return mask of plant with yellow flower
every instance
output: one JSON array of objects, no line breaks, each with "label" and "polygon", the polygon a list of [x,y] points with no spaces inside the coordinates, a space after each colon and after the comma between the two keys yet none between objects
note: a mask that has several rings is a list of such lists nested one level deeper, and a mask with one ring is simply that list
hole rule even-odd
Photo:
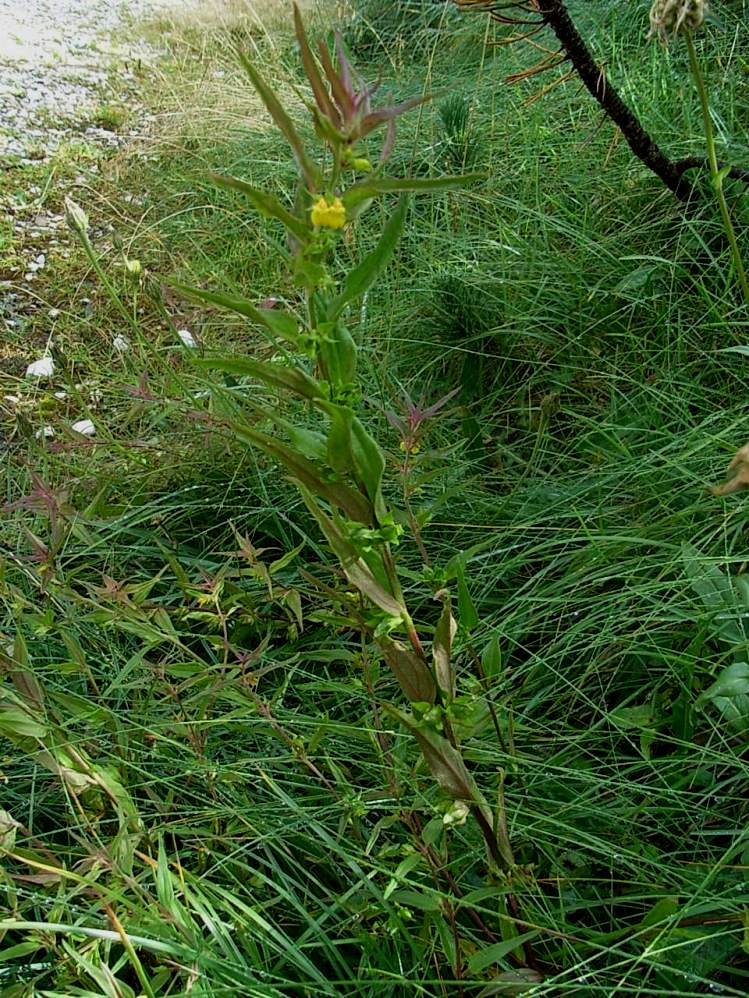
[{"label": "plant with yellow flower", "polygon": [[[253,403],[249,413],[226,424],[240,440],[272,457],[295,482],[358,599],[342,594],[340,609],[361,634],[370,655],[375,654],[390,667],[411,710],[385,704],[390,715],[412,733],[445,800],[446,814],[472,815],[483,835],[492,868],[506,878],[515,865],[504,815],[496,815],[468,770],[456,732],[466,725],[467,707],[460,697],[453,649],[474,624],[461,564],[431,576],[432,595],[441,605],[440,621],[416,623],[405,598],[396,553],[400,536],[415,523],[406,510],[392,509],[384,497],[385,456],[361,413],[357,339],[347,327],[353,304],[375,284],[394,253],[406,220],[409,192],[437,192],[463,186],[477,175],[424,178],[388,177],[383,171],[394,145],[396,117],[425,100],[421,96],[392,106],[372,107],[377,86],[366,86],[349,64],[339,36],[332,52],[321,42],[315,58],[296,6],[294,20],[300,53],[312,96],[309,106],[318,139],[326,155],[312,155],[303,142],[289,113],[250,61],[242,59],[251,81],[288,143],[300,173],[296,195],[285,202],[236,178],[214,177],[217,183],[241,192],[255,209],[284,226],[292,248],[292,279],[302,290],[302,308],[266,307],[216,291],[180,288],[190,298],[231,310],[246,318],[272,342],[273,360],[253,356],[203,358],[195,363],[261,382],[275,397],[269,405]],[[362,221],[372,201],[400,193],[371,251],[337,280],[332,265],[341,231]],[[443,406],[449,397],[423,410],[414,407],[404,431],[410,454],[415,452],[422,422]],[[378,127],[386,130],[376,158],[363,144]],[[459,621],[452,614],[449,580],[458,580]],[[319,418],[300,423],[300,412],[314,413]],[[285,409],[284,397],[296,403]]]}]

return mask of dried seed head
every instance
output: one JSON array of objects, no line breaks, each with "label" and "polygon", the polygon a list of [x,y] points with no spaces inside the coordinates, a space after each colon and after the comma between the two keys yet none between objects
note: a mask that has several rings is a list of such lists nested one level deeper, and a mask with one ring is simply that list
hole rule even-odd
[{"label": "dried seed head", "polygon": [[705,0],[654,0],[650,13],[650,29],[649,38],[657,37],[663,44],[668,44],[669,36],[674,37],[687,30],[692,31],[698,29],[703,23],[706,11],[706,5]]}]

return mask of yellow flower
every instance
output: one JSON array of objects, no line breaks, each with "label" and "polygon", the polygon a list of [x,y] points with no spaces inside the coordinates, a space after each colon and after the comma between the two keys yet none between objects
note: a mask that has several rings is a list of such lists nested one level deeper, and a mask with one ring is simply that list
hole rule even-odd
[{"label": "yellow flower", "polygon": [[326,227],[336,229],[342,228],[346,220],[346,209],[340,198],[336,197],[332,199],[330,203],[324,197],[320,196],[314,203],[311,210],[311,220],[314,226]]}]

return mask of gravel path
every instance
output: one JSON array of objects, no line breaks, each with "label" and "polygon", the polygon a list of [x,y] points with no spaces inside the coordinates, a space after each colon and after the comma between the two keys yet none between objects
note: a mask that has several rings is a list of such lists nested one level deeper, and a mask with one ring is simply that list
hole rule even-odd
[{"label": "gravel path", "polygon": [[115,133],[97,123],[97,112],[108,99],[114,100],[137,87],[136,74],[139,62],[153,57],[153,51],[140,42],[113,41],[113,36],[134,19],[154,13],[167,4],[162,0],[0,0],[0,165],[48,158],[72,133],[82,134],[89,141],[106,146],[118,143]]},{"label": "gravel path", "polygon": [[[37,321],[42,311],[36,290],[42,270],[54,254],[69,255],[63,215],[48,208],[47,185],[54,182],[59,196],[59,177],[55,172],[41,188],[33,185],[23,168],[52,159],[60,148],[72,150],[70,162],[80,163],[81,175],[72,179],[73,184],[95,185],[100,161],[121,144],[137,136],[145,122],[138,98],[142,69],[159,58],[160,52],[139,39],[137,30],[127,30],[138,21],[166,11],[203,4],[204,0],[0,0],[0,361],[4,360],[4,332],[31,341],[33,333],[43,337],[45,326]],[[47,309],[48,319],[60,310]]]}]

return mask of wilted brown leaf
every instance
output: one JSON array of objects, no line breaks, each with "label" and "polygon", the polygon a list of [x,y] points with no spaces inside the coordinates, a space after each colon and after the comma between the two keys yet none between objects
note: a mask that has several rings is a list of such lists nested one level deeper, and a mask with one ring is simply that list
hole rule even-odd
[{"label": "wilted brown leaf", "polygon": [[434,703],[436,696],[436,688],[434,679],[425,661],[421,659],[412,651],[399,642],[389,638],[381,638],[378,642],[384,658],[396,677],[406,697],[412,702]]},{"label": "wilted brown leaf", "polygon": [[710,491],[716,495],[727,495],[733,493],[749,486],[749,443],[737,451],[728,468],[727,479],[722,485],[712,487]]}]

